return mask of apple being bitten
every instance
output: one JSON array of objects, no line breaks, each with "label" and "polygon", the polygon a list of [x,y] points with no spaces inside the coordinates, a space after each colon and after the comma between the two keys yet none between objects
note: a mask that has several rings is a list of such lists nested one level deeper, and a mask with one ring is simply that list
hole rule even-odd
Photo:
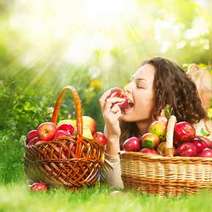
[{"label": "apple being bitten", "polygon": [[45,141],[49,141],[53,139],[55,135],[56,131],[56,124],[52,122],[45,122],[41,124],[40,124],[37,129],[38,131],[39,136],[40,140]]},{"label": "apple being bitten", "polygon": [[117,102],[113,103],[112,108],[114,104],[116,104],[122,109],[124,109],[128,107],[129,105],[128,98],[122,89],[114,89],[116,90],[112,90],[111,93],[107,98],[117,97],[122,99],[125,101],[121,102]]}]

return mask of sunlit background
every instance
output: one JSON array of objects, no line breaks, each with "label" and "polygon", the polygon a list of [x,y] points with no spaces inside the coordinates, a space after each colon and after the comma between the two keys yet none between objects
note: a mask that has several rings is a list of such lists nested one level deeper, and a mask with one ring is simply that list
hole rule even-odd
[{"label": "sunlit background", "polygon": [[[40,63],[48,66],[52,64],[59,66],[62,64],[73,64],[77,66],[86,65],[96,66],[95,71],[99,68],[103,71],[109,71],[117,61],[117,56],[125,59],[118,61],[119,65],[133,67],[137,65],[145,58],[157,55],[162,55],[181,62],[206,62],[210,61],[212,56],[207,55],[211,47],[211,42],[209,37],[211,34],[210,0],[160,0],[156,1],[150,0],[86,0],[11,0],[1,4],[7,8],[7,13],[1,19],[1,32],[7,33],[7,47],[11,51],[21,64],[28,67],[32,67]],[[185,52],[191,51],[192,55]]]}]

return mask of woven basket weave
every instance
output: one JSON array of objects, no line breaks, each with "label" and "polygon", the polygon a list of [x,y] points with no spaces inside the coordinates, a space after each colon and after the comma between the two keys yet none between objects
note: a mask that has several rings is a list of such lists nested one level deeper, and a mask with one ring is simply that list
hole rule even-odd
[{"label": "woven basket weave", "polygon": [[59,95],[57,99],[52,117],[52,122],[57,123],[58,116],[64,95],[66,91],[71,91],[73,98],[75,106],[76,114],[77,135],[72,137],[63,138],[63,139],[54,141],[46,142],[29,146],[25,145],[25,153],[24,162],[25,172],[29,179],[33,181],[41,181],[46,183],[50,186],[56,187],[61,186],[70,187],[68,188],[75,189],[84,186],[92,185],[96,183],[100,176],[100,171],[104,164],[104,147],[100,145],[94,140],[85,139],[82,135],[83,135],[83,123],[82,118],[81,103],[80,98],[75,88],[71,86],[66,86]]},{"label": "woven basket weave", "polygon": [[147,193],[154,194],[162,196],[177,196],[183,194],[192,194],[198,191],[203,188],[212,189],[212,158],[194,157],[182,157],[178,156],[174,157],[169,153],[170,156],[165,156],[145,154],[138,152],[121,152],[121,160],[122,178],[125,188],[132,188],[142,192]]}]

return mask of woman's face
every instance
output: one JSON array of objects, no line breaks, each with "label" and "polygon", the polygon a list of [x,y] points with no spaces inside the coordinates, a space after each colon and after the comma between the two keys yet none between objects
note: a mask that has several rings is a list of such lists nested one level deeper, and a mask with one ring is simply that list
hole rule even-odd
[{"label": "woman's face", "polygon": [[132,77],[132,80],[125,86],[125,90],[129,98],[132,102],[132,107],[126,108],[121,117],[122,120],[128,122],[134,122],[143,121],[151,119],[151,112],[154,106],[154,90],[153,86],[154,80],[155,70],[154,66],[153,66],[149,64],[145,64],[138,69]]}]

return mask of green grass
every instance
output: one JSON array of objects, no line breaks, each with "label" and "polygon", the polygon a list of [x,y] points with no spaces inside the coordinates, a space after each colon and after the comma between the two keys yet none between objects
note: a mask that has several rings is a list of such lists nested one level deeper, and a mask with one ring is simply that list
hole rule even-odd
[{"label": "green grass", "polygon": [[0,211],[22,211],[38,212],[46,211],[44,212],[52,211],[50,212],[59,211],[89,211],[93,212],[102,211],[128,212],[126,211],[159,212],[170,211],[174,212],[178,211],[183,212],[194,211],[203,212],[208,212],[212,210],[211,199],[212,193],[205,191],[199,193],[192,196],[186,196],[174,198],[164,198],[155,196],[143,195],[139,193],[127,191],[119,194],[111,194],[111,190],[106,186],[87,188],[76,192],[72,192],[62,189],[52,189],[45,193],[39,192],[30,192],[26,184],[22,182],[20,183],[13,183],[5,185],[0,185]]}]

